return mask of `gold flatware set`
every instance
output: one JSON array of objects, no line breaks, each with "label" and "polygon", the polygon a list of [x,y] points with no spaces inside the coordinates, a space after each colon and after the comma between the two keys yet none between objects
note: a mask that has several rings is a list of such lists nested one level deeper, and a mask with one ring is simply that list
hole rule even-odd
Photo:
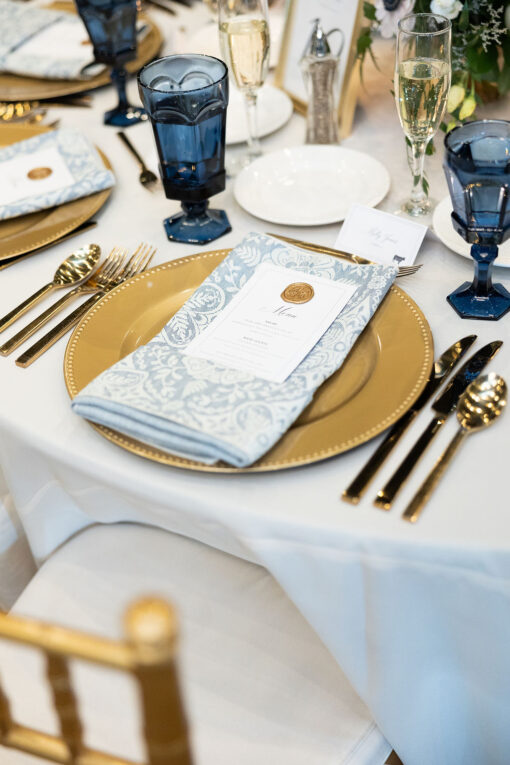
[{"label": "gold flatware set", "polygon": [[[402,516],[407,521],[415,523],[455,452],[468,433],[476,432],[494,422],[506,405],[507,389],[505,381],[497,375],[491,374],[480,377],[481,372],[502,346],[503,342],[498,340],[487,344],[469,358],[432,403],[434,416],[395,471],[374,499],[374,506],[385,511],[390,509],[396,497],[430,444],[451,414],[456,410],[461,428],[409,503]],[[472,334],[453,344],[435,363],[427,385],[417,401],[390,430],[385,438],[355,478],[342,494],[342,499],[351,504],[357,504],[369,484],[404,432],[476,339]]]},{"label": "gold flatware set", "polygon": [[109,291],[123,282],[141,273],[148,267],[156,252],[155,248],[145,244],[140,244],[128,260],[128,250],[115,247],[101,265],[95,270],[100,254],[100,247],[92,244],[71,254],[57,269],[52,280],[0,319],[0,332],[7,328],[53,290],[69,287],[73,288],[1,346],[0,351],[1,355],[8,355],[43,326],[65,307],[67,303],[83,294],[90,294],[89,298],[20,356],[16,361],[17,366],[27,367],[70,330],[87,312],[93,305]]}]

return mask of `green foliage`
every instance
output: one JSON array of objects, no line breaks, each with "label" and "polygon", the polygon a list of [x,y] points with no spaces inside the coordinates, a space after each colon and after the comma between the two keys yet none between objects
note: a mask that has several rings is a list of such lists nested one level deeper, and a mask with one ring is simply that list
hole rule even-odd
[{"label": "green foliage", "polygon": [[[452,20],[452,84],[462,85],[466,92],[465,101],[455,108],[447,124],[450,130],[452,125],[463,121],[459,115],[468,113],[467,120],[476,116],[472,111],[472,104],[482,102],[475,90],[475,83],[494,83],[502,94],[510,92],[510,31],[506,28],[504,18],[505,9],[510,0],[464,0],[461,11],[456,18]],[[370,1],[363,4],[363,14],[369,25],[363,27],[357,42],[357,52],[363,66],[367,53],[374,59],[372,49],[373,31],[378,25],[375,8]],[[413,13],[431,13],[431,0],[415,0]]]},{"label": "green foliage", "polygon": [[371,21],[376,21],[376,15],[375,6],[371,4],[373,3],[365,1],[363,4],[363,13],[365,18]]}]

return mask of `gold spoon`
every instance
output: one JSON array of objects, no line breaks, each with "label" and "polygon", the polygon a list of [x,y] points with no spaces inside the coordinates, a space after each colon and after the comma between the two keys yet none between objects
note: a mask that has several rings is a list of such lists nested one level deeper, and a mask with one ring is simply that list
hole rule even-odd
[{"label": "gold spoon", "polygon": [[4,330],[53,290],[77,284],[89,276],[97,264],[101,251],[99,246],[94,243],[73,252],[57,269],[51,282],[41,288],[2,318],[0,320],[0,332]]},{"label": "gold spoon", "polygon": [[409,504],[402,517],[413,524],[418,520],[422,510],[438,483],[450,461],[458,448],[468,435],[491,425],[503,411],[507,402],[507,385],[504,379],[496,374],[492,373],[478,378],[469,385],[459,402],[457,410],[457,418],[461,427],[439,459]]}]

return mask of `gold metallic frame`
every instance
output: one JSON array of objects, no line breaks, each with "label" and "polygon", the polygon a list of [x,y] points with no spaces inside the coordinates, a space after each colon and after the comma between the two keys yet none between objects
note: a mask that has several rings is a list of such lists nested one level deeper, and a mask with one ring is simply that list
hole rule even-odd
[{"label": "gold metallic frame", "polygon": [[83,725],[70,671],[70,660],[77,659],[130,673],[137,682],[141,699],[143,732],[146,745],[146,765],[193,765],[187,724],[181,700],[175,660],[177,635],[177,620],[172,607],[162,599],[146,598],[132,604],[125,615],[125,639],[117,642],[51,624],[22,618],[16,615],[0,613],[0,639],[38,648],[46,657],[46,675],[59,725],[60,735],[54,736],[20,724],[13,719],[8,698],[0,684],[0,761],[4,760],[3,747],[15,749],[63,765],[140,765],[129,760],[88,748],[84,742]]},{"label": "gold metallic frame", "polygon": [[[344,138],[350,133],[354,116],[360,79],[360,63],[357,57],[357,40],[362,26],[363,10],[363,0],[345,0],[349,3],[357,4],[357,8],[352,29],[349,34],[345,29],[344,50],[348,51],[344,73],[340,88],[339,108],[338,113],[340,138]],[[291,41],[296,32],[296,22],[298,3],[310,3],[310,0],[287,0],[286,9],[286,17],[280,54],[275,76],[275,84],[289,95],[297,112],[306,114],[307,103],[289,88],[286,82],[290,64],[289,57]],[[342,28],[342,18],[334,20],[334,26]],[[330,24],[329,20],[322,19],[328,32]],[[305,41],[311,32],[311,27],[303,37]],[[320,11],[318,7],[316,16],[320,17]]]}]

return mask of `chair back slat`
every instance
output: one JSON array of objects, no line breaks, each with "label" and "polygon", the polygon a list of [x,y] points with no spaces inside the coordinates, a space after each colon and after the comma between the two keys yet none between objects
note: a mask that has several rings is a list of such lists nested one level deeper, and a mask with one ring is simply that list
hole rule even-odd
[{"label": "chair back slat", "polygon": [[134,653],[136,666],[134,672],[139,684],[142,699],[144,734],[149,765],[193,765],[187,725],[181,699],[175,659],[177,636],[177,628],[174,612],[163,600],[147,599],[136,603],[126,614],[126,632]]},{"label": "chair back slat", "polygon": [[47,675],[52,692],[54,705],[59,721],[61,736],[68,748],[70,762],[74,762],[83,749],[82,730],[77,701],[72,686],[68,662],[65,658],[56,654],[51,653],[47,655]]},{"label": "chair back slat", "polygon": [[83,740],[83,728],[77,699],[73,688],[69,664],[69,659],[79,659],[117,669],[132,674],[139,686],[142,705],[143,727],[147,752],[146,765],[193,765],[186,720],[181,701],[175,660],[177,628],[174,612],[166,602],[155,599],[146,599],[133,605],[127,612],[126,623],[127,640],[121,641],[106,640],[45,623],[0,613],[0,638],[38,648],[45,654],[47,663],[47,676],[60,726],[60,736],[54,736],[18,724],[11,716],[9,701],[0,684],[0,745],[24,751],[42,758],[67,765],[136,765],[132,761],[87,748]]},{"label": "chair back slat", "polygon": [[7,735],[13,724],[10,709],[9,701],[3,690],[2,686],[0,684],[0,743],[5,736]]}]

